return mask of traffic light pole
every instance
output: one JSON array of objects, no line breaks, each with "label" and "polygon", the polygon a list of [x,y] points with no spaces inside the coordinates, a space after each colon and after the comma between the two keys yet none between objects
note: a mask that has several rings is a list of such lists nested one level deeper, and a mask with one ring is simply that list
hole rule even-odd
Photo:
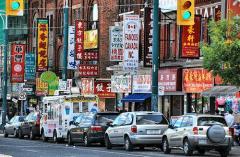
[{"label": "traffic light pole", "polygon": [[69,27],[68,29],[69,25],[69,15],[68,0],[65,0],[64,15],[64,31],[63,36],[64,40],[63,51],[63,69],[62,78],[65,82],[67,79],[67,62],[68,46],[68,33],[69,29],[68,31]]},{"label": "traffic light pole", "polygon": [[159,18],[159,2],[158,0],[154,0],[153,3],[153,45],[152,64],[152,88],[151,105],[151,110],[157,112],[158,110],[158,78],[159,60],[159,24],[158,26]]}]

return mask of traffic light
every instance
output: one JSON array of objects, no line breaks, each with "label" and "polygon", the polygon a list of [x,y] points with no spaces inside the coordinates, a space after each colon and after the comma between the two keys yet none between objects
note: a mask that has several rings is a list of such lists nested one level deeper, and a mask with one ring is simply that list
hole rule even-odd
[{"label": "traffic light", "polygon": [[195,0],[176,0],[178,1],[177,6],[177,25],[194,25],[195,8],[194,5],[195,7]]},{"label": "traffic light", "polygon": [[9,16],[23,16],[24,10],[24,0],[6,0],[6,15]]}]

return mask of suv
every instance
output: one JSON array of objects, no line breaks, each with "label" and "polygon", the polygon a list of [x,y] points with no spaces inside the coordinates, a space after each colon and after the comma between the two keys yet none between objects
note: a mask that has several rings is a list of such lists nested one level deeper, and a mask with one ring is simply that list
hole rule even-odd
[{"label": "suv", "polygon": [[26,116],[25,121],[19,128],[18,134],[19,138],[23,138],[27,134],[32,141],[36,136],[40,137],[40,119],[41,117],[39,112],[32,112],[30,113],[29,113],[27,117]]},{"label": "suv", "polygon": [[113,145],[124,145],[126,150],[130,151],[133,150],[134,146],[139,146],[141,150],[142,148],[143,150],[145,146],[150,146],[154,145],[160,147],[162,142],[162,136],[165,130],[167,130],[168,126],[168,122],[164,115],[162,113],[156,112],[145,112],[139,111],[141,112],[126,112],[119,115],[110,126],[106,131],[105,136],[105,144],[107,149],[111,149]]},{"label": "suv", "polygon": [[192,155],[194,150],[196,150],[202,155],[204,155],[205,151],[213,149],[218,150],[222,157],[226,157],[231,149],[232,138],[229,134],[229,129],[225,120],[223,116],[207,115],[199,115],[196,114],[192,115],[186,115],[182,116],[176,121],[174,125],[170,125],[166,131],[163,136],[163,150],[165,154],[171,153],[171,149],[178,148],[183,150],[185,155]]}]

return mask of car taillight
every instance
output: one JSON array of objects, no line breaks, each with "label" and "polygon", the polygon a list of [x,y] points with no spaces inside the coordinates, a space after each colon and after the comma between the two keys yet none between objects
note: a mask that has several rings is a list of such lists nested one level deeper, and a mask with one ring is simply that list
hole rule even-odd
[{"label": "car taillight", "polygon": [[198,135],[198,127],[194,127],[193,129],[193,133],[194,135]]},{"label": "car taillight", "polygon": [[94,131],[99,132],[103,131],[101,126],[91,126],[91,130]]},{"label": "car taillight", "polygon": [[137,133],[137,126],[133,125],[131,128],[131,132],[133,133]]}]

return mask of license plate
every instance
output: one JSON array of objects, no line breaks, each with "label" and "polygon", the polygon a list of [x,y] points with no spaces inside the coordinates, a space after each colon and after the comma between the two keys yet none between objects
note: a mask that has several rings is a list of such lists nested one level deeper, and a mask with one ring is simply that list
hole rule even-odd
[{"label": "license plate", "polygon": [[161,130],[147,130],[147,134],[161,134]]},{"label": "license plate", "polygon": [[199,144],[207,144],[207,140],[203,139],[200,139],[199,142]]}]

